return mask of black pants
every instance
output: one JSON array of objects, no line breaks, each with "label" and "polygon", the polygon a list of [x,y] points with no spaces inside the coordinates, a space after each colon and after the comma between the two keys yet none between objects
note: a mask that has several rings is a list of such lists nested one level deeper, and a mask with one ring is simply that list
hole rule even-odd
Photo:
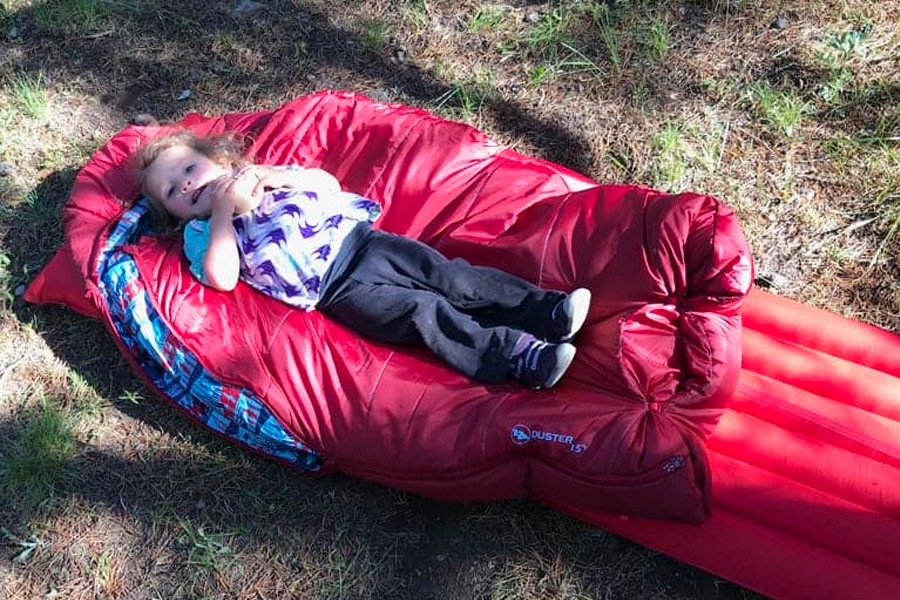
[{"label": "black pants", "polygon": [[499,383],[506,380],[511,353],[523,330],[544,338],[553,307],[565,294],[541,289],[522,279],[497,269],[472,265],[461,259],[450,260],[434,249],[413,239],[371,229],[366,225],[358,225],[345,242],[325,278],[318,310],[364,335],[381,341],[424,345],[452,366],[471,378],[487,383]]}]

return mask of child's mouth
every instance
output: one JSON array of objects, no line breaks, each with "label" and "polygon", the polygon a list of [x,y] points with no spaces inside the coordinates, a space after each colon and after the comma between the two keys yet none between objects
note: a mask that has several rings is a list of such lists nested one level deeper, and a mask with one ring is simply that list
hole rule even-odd
[{"label": "child's mouth", "polygon": [[191,197],[191,205],[195,205],[199,199],[199,198],[206,186],[207,185],[203,185],[195,190]]}]

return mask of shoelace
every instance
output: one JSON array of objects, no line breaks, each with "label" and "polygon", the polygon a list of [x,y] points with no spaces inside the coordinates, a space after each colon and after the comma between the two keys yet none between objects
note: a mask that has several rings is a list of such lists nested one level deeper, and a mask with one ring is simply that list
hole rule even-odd
[{"label": "shoelace", "polygon": [[515,374],[520,375],[525,372],[526,369],[533,372],[537,371],[540,364],[541,353],[550,345],[548,343],[538,340],[534,340],[529,343],[529,346],[517,355],[515,362],[515,366],[514,370]]}]

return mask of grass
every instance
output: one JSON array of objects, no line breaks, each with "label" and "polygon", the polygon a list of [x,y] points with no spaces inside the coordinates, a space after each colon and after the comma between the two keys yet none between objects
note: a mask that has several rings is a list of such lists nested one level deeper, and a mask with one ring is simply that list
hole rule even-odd
[{"label": "grass", "polygon": [[427,27],[429,23],[430,15],[429,5],[427,0],[403,0],[402,8],[404,21],[412,25],[413,28],[421,30]]},{"label": "grass", "polygon": [[597,597],[575,577],[572,570],[568,568],[563,557],[559,555],[547,558],[539,554],[533,554],[511,559],[500,577],[494,581],[490,596],[491,600],[514,600],[533,597],[552,598],[560,598],[568,600],[592,600]]},{"label": "grass", "polygon": [[365,47],[375,51],[381,50],[386,47],[390,33],[390,26],[381,20],[372,18],[364,20],[362,24],[362,29],[360,33],[360,38]]},{"label": "grass", "polygon": [[554,8],[539,17],[536,23],[526,29],[516,40],[516,47],[523,50],[526,56],[552,59],[556,58],[560,51],[566,44],[571,45],[572,41],[569,32],[572,14],[560,8]]},{"label": "grass", "polygon": [[14,288],[16,284],[16,280],[10,269],[11,269],[12,260],[6,252],[0,250],[0,314],[7,314],[14,302]]},{"label": "grass", "polygon": [[366,543],[347,535],[345,531],[339,530],[333,539],[328,542],[326,553],[315,576],[316,583],[313,588],[314,597],[324,600],[338,600],[365,596],[373,581],[377,581],[385,571],[386,563],[390,562],[390,557],[374,555]]},{"label": "grass", "polygon": [[22,71],[10,79],[7,85],[12,99],[29,118],[39,119],[44,116],[47,104],[43,73],[39,71],[33,74]]},{"label": "grass", "polygon": [[620,47],[620,40],[621,36],[616,23],[616,16],[610,9],[608,4],[602,3],[594,3],[591,8],[590,13],[592,19],[599,32],[602,41],[606,49],[609,61],[615,71],[619,72],[622,65],[622,61]]},{"label": "grass", "polygon": [[491,100],[496,95],[492,82],[493,74],[485,71],[475,72],[472,77],[459,81],[454,81],[444,93],[433,100],[433,110],[446,115],[450,118],[467,119],[480,112]]},{"label": "grass", "polygon": [[653,146],[658,157],[657,164],[657,174],[655,180],[655,185],[666,190],[678,189],[687,172],[687,160],[682,127],[678,124],[670,123],[664,125],[662,129],[652,136]]},{"label": "grass", "polygon": [[178,524],[182,532],[182,536],[178,541],[187,551],[187,559],[186,564],[207,571],[218,571],[228,569],[233,559],[233,551],[229,541],[234,537],[233,533],[208,533],[203,526],[196,526],[186,519],[178,518]]},{"label": "grass", "polygon": [[900,149],[893,145],[880,145],[871,152],[863,152],[862,155],[866,157],[866,170],[867,182],[871,190],[870,194],[872,207],[880,215],[885,223],[885,232],[876,250],[869,260],[870,267],[878,263],[891,253],[891,247],[896,244],[897,235],[900,230]]},{"label": "grass", "polygon": [[31,505],[39,504],[53,495],[57,486],[66,476],[65,468],[74,455],[75,449],[74,425],[71,414],[61,409],[48,399],[43,398],[36,413],[25,416],[20,437],[2,450],[0,457],[0,486]]},{"label": "grass", "polygon": [[113,553],[109,550],[104,550],[97,556],[92,559],[88,572],[95,585],[95,587],[107,595],[112,596],[118,595],[124,591],[120,569]]},{"label": "grass", "polygon": [[508,19],[510,19],[510,7],[506,6],[489,5],[478,7],[468,20],[467,28],[470,33],[488,32],[503,27]]},{"label": "grass", "polygon": [[54,35],[83,35],[96,32],[106,25],[112,15],[111,8],[111,3],[106,0],[47,0],[33,4],[34,20],[41,31]]},{"label": "grass", "polygon": [[809,111],[809,107],[805,101],[790,91],[779,89],[767,83],[761,82],[754,82],[748,88],[749,94],[755,104],[760,115],[765,121],[781,134],[788,137],[793,136],[796,128],[804,117]]},{"label": "grass", "polygon": [[[193,110],[209,114],[268,109],[298,95],[324,88],[350,89],[382,99],[419,105],[477,126],[503,145],[568,166],[601,181],[647,184],[675,191],[690,188],[720,196],[736,210],[756,256],[758,273],[781,295],[900,331],[900,182],[898,80],[890,70],[900,39],[888,5],[854,0],[825,4],[799,0],[790,7],[804,16],[784,31],[769,31],[760,17],[781,11],[779,2],[730,2],[563,0],[553,3],[380,1],[269,3],[253,17],[231,17],[231,5],[207,4],[200,24],[195,3],[156,3],[137,20],[134,9],[150,5],[102,0],[0,1],[0,161],[13,165],[13,174],[0,179],[0,489],[1,597],[28,600],[56,591],[60,597],[279,598],[425,598],[446,599],[755,598],[754,593],[527,501],[466,505],[444,504],[345,477],[310,480],[244,452],[187,424],[181,414],[161,404],[130,371],[102,326],[60,308],[23,306],[15,294],[61,243],[61,210],[76,171],[91,151],[141,111],[174,122]],[[781,50],[796,64],[785,80],[768,77]],[[403,65],[390,61],[384,50],[395,44],[406,49]],[[186,87],[194,91],[188,103],[173,100]]]},{"label": "grass", "polygon": [[663,60],[669,52],[672,43],[668,25],[663,21],[659,19],[651,19],[649,23],[639,31],[638,43],[645,49],[645,54],[650,62],[659,62]]}]

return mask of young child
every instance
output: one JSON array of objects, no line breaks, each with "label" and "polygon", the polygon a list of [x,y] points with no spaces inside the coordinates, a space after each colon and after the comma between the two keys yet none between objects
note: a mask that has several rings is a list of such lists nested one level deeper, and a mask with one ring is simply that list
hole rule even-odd
[{"label": "young child", "polygon": [[575,347],[569,342],[585,322],[591,293],[582,287],[568,294],[543,290],[520,278],[494,268],[474,266],[461,259],[450,260],[432,248],[413,239],[370,228],[382,210],[377,202],[341,190],[336,178],[323,170],[250,164],[242,155],[242,144],[233,134],[199,137],[188,131],[181,131],[150,142],[138,151],[136,169],[141,188],[156,210],[184,224],[184,250],[194,276],[216,290],[233,290],[239,278],[263,293],[306,310],[316,309],[362,334],[381,341],[424,345],[445,361],[474,380],[497,384],[511,376],[532,389],[550,388],[559,381],[575,357]]}]

